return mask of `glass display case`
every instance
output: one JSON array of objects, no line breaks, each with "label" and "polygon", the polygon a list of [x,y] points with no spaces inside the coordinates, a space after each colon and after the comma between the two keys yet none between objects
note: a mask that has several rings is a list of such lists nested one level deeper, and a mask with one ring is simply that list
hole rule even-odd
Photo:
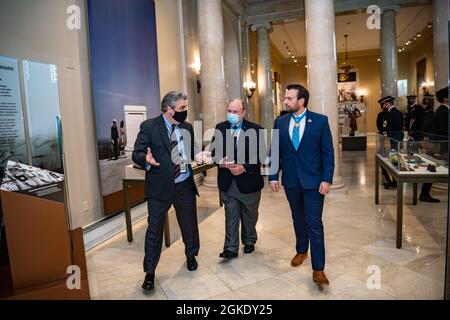
[{"label": "glass display case", "polygon": [[384,135],[377,133],[376,142],[376,151],[378,156],[384,161],[395,168],[400,173],[419,174],[448,174],[448,138],[443,136],[420,132],[391,132]]},{"label": "glass display case", "polygon": [[364,103],[359,101],[346,101],[338,103],[339,125],[339,129],[343,151],[351,151],[366,150],[367,140],[367,124],[366,107]]}]

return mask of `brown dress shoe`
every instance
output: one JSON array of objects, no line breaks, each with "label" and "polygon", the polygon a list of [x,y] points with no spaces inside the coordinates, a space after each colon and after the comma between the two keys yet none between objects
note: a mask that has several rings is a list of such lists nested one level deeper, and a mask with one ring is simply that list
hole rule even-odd
[{"label": "brown dress shoe", "polygon": [[324,272],[322,271],[313,271],[313,280],[316,284],[321,286],[325,285],[329,285],[329,281],[326,276]]},{"label": "brown dress shoe", "polygon": [[303,261],[308,258],[308,257],[307,253],[303,254],[296,254],[296,255],[291,261],[291,266],[296,267],[302,265]]}]

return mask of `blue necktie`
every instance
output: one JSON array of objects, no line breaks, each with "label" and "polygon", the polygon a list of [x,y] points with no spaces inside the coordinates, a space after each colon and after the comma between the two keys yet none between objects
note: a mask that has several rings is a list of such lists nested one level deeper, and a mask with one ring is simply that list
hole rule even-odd
[{"label": "blue necktie", "polygon": [[295,123],[293,130],[292,137],[292,142],[294,146],[295,150],[298,150],[300,143],[300,123],[305,117],[306,115],[306,111],[302,116],[298,117],[295,117],[292,113],[292,118],[294,119]]}]

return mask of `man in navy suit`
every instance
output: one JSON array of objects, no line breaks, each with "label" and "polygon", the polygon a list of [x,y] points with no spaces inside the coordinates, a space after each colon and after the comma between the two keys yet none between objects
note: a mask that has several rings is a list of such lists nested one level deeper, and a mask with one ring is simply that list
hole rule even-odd
[{"label": "man in navy suit", "polygon": [[[274,139],[272,143],[278,143],[279,149],[278,154],[271,153],[271,161],[280,163],[282,172],[282,182],[291,209],[296,238],[296,254],[290,264],[295,267],[299,267],[308,256],[307,252],[310,243],[313,272],[313,281],[320,286],[330,284],[324,272],[325,262],[324,230],[322,220],[322,214],[325,196],[330,190],[333,178],[334,168],[334,153],[332,137],[327,117],[307,110],[309,95],[308,91],[301,85],[294,84],[287,86],[284,103],[290,113],[275,120],[274,128],[279,130],[278,139]],[[279,192],[278,172],[269,176],[270,186],[274,192]]]}]

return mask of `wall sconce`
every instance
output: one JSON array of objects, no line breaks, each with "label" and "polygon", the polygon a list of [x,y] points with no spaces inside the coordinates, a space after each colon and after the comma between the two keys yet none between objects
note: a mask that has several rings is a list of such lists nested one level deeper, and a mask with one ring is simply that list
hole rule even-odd
[{"label": "wall sconce", "polygon": [[360,91],[359,89],[357,93],[359,96],[359,101],[360,103],[364,103],[364,100],[366,95],[366,91],[364,89],[360,89]]},{"label": "wall sconce", "polygon": [[194,63],[190,65],[190,66],[194,73],[196,77],[197,91],[198,94],[200,94],[201,90],[201,83],[200,78],[201,68],[201,64],[199,59],[196,59]]},{"label": "wall sconce", "polygon": [[253,95],[256,90],[256,83],[251,80],[247,80],[244,84],[244,89],[246,89],[246,91],[248,99],[251,99]]},{"label": "wall sconce", "polygon": [[430,93],[434,88],[434,82],[432,81],[428,82],[422,82],[420,86],[421,91],[422,89],[422,94],[427,95],[431,94]]}]

